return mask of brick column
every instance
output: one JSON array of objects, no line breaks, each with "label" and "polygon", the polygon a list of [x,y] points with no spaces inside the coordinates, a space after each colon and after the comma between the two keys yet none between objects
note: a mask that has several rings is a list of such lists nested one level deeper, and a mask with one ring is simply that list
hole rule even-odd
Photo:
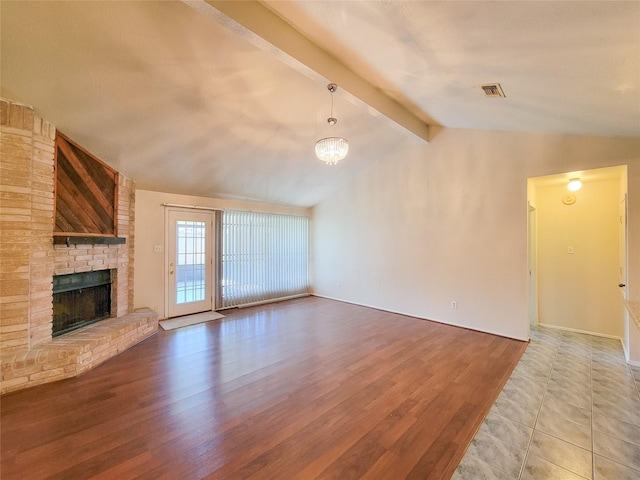
[{"label": "brick column", "polygon": [[55,128],[47,122],[34,115],[33,108],[4,100],[0,100],[0,250],[0,344],[3,354],[24,351],[51,338],[52,307],[51,280],[53,273],[53,251],[52,242],[53,220],[53,172]]},{"label": "brick column", "polygon": [[116,292],[116,302],[117,316],[121,316],[133,313],[133,307],[134,303],[133,294],[133,290],[134,280],[133,276],[134,250],[134,221],[135,199],[135,184],[129,179],[123,175],[119,175],[118,188],[118,204],[117,208],[118,230],[118,237],[126,237],[127,243],[118,247],[118,265],[117,276],[115,284]]}]

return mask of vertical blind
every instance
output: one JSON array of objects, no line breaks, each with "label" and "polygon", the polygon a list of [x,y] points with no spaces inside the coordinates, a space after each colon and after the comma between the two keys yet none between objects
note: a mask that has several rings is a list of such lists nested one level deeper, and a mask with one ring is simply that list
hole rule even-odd
[{"label": "vertical blind", "polygon": [[222,215],[221,242],[221,276],[219,284],[222,308],[270,300],[308,292],[308,234],[309,222],[307,217],[239,211],[223,211]]}]

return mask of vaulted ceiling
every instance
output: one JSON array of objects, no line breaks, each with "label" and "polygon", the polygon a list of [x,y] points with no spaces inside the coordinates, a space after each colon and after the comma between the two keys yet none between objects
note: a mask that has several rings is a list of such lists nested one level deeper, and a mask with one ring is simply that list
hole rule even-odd
[{"label": "vaulted ceiling", "polygon": [[[60,130],[135,181],[139,188],[212,197],[244,198],[298,206],[315,205],[376,161],[389,161],[389,152],[406,142],[425,142],[442,127],[633,137],[640,137],[640,2],[370,1],[297,1],[223,2],[212,0],[148,2],[17,2],[1,1],[1,96],[34,106],[36,113],[55,124]],[[331,100],[325,85],[331,81],[340,85],[333,101],[338,133],[350,141],[349,156],[337,166],[327,166],[314,157],[314,141],[328,133],[326,122]],[[506,98],[486,98],[480,86],[500,82]]]}]

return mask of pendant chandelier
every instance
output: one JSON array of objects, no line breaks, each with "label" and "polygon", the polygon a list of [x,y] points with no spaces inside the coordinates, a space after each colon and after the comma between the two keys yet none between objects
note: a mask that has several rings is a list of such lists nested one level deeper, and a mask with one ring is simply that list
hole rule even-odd
[{"label": "pendant chandelier", "polygon": [[[333,136],[328,136],[317,141],[315,145],[315,152],[317,157],[329,165],[335,165],[341,160],[345,158],[348,152],[349,145],[347,140],[341,137]],[[332,83],[327,86],[331,96],[331,105],[330,116],[327,120],[327,122],[331,128],[337,123],[337,119],[333,117],[333,94],[337,89],[337,85]]]}]

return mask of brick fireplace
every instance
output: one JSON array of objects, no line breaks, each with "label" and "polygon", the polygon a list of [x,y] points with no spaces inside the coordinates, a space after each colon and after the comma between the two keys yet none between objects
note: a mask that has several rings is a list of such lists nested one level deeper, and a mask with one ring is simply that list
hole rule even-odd
[{"label": "brick fireplace", "polygon": [[[123,175],[119,175],[117,203],[118,236],[126,239],[125,244],[109,245],[85,244],[73,245],[53,245],[54,215],[54,169],[55,127],[33,113],[33,108],[2,99],[0,105],[0,241],[0,346],[2,358],[2,393],[76,375],[94,366],[157,331],[157,314],[151,310],[133,311],[133,294],[134,214],[135,184]],[[102,270],[112,270],[111,318],[58,337],[52,338],[53,300],[53,276]]]}]

